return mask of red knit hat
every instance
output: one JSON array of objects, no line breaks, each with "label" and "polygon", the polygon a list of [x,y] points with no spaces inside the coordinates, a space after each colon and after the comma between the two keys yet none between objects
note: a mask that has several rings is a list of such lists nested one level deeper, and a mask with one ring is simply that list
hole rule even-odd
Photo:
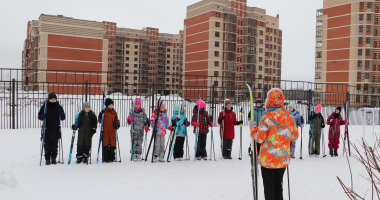
[{"label": "red knit hat", "polygon": [[229,105],[227,104],[232,104],[230,99],[226,99],[225,102],[225,106]]},{"label": "red knit hat", "polygon": [[267,98],[265,103],[265,107],[266,109],[275,108],[282,108],[284,105],[284,101],[285,97],[281,89],[277,88],[274,88],[267,92]]}]

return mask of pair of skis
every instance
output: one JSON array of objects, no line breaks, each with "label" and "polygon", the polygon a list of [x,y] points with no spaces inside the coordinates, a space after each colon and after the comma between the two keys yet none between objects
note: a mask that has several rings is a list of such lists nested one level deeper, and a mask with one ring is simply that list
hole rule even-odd
[{"label": "pair of skis", "polygon": [[[45,142],[46,126],[46,116],[44,120],[43,118],[42,130],[41,130],[43,137],[41,141],[41,152],[40,161],[40,165],[41,167],[42,159],[43,151]],[[48,97],[49,91],[48,93],[48,89],[47,87],[47,91],[45,103],[44,114],[46,115],[47,113],[47,109]]]},{"label": "pair of skis", "polygon": [[[350,143],[348,129],[348,121],[345,125],[344,141],[343,144],[343,157],[346,150],[346,142],[347,140],[348,150],[349,156],[351,156],[350,147]],[[346,102],[345,111],[345,119],[348,120],[348,102]]]},{"label": "pair of skis", "polygon": [[[130,131],[131,141],[131,149],[130,154],[131,152],[131,156],[130,160],[132,161],[133,159],[134,143],[134,121],[133,119],[132,126]],[[134,104],[132,99],[132,117],[134,117],[134,112],[135,108],[134,110]]]},{"label": "pair of skis", "polygon": [[[253,149],[253,150],[250,157],[251,157],[251,170],[253,189],[253,194],[254,200],[258,200],[258,181],[257,179],[258,175],[257,148],[256,143],[252,137],[251,138],[251,146]],[[246,84],[249,90],[250,95],[250,99],[251,115],[254,120],[254,112],[253,99],[252,88],[247,84]],[[254,88],[254,85],[253,86]]]},{"label": "pair of skis", "polygon": [[68,160],[68,164],[71,164],[71,160],[73,148],[74,143],[75,139],[75,134],[78,127],[77,128],[78,124],[78,121],[80,109],[80,105],[78,105],[77,112],[76,114],[74,126],[75,126],[75,130],[73,130],[73,132],[71,142],[69,156]]},{"label": "pair of skis", "polygon": [[161,106],[163,101],[161,101],[161,96],[158,101],[158,107],[156,108],[157,112],[156,115],[155,122],[151,138],[146,155],[145,160],[146,163],[147,159],[147,158],[149,154],[150,148],[152,144],[152,142],[154,142],[153,147],[152,157],[152,161],[151,161],[153,164],[153,160],[155,144],[157,132],[157,125],[159,116],[161,111],[160,110]]}]

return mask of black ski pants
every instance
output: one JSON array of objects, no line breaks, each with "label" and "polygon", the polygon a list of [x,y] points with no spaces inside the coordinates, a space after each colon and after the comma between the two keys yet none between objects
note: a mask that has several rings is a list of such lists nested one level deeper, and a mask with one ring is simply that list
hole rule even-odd
[{"label": "black ski pants", "polygon": [[223,151],[222,156],[225,157],[231,157],[232,148],[233,140],[231,139],[224,139],[223,142]]},{"label": "black ski pants", "polygon": [[272,169],[266,168],[261,166],[263,182],[264,188],[265,200],[283,200],[283,190],[282,186],[283,180],[283,176],[286,168]]},{"label": "black ski pants", "polygon": [[[183,158],[184,151],[183,149],[185,138],[186,137],[177,137],[176,140],[174,148],[174,153],[173,151],[174,156],[174,160],[176,158]],[[170,153],[170,150],[169,151]]]},{"label": "black ski pants", "polygon": [[54,138],[45,138],[44,147],[45,155],[45,160],[50,160],[50,158],[55,158],[57,157],[58,147],[58,138],[52,137]]},{"label": "black ski pants", "polygon": [[207,139],[207,134],[200,134],[198,135],[197,150],[196,157],[200,157],[199,156],[203,157],[207,157],[206,145]]}]

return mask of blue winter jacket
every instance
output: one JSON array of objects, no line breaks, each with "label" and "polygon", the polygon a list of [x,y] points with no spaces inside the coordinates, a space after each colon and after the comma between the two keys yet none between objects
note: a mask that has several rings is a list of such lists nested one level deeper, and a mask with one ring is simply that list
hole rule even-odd
[{"label": "blue winter jacket", "polygon": [[187,130],[186,123],[187,123],[186,119],[187,119],[184,112],[179,113],[178,111],[174,111],[173,113],[172,120],[173,122],[177,117],[177,121],[176,126],[177,124],[178,128],[176,128],[178,138],[179,137],[185,137],[187,134]]},{"label": "blue winter jacket", "polygon": [[295,112],[290,112],[289,110],[289,114],[290,113],[292,118],[295,120],[297,128],[298,127],[302,126],[301,125],[301,119],[300,119],[301,117],[298,110],[293,111]]}]

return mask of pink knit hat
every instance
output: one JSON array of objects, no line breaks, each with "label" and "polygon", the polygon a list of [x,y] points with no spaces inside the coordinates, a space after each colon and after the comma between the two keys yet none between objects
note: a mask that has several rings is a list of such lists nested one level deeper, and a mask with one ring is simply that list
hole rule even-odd
[{"label": "pink knit hat", "polygon": [[206,106],[206,102],[202,101],[204,100],[199,99],[198,101],[197,99],[196,105],[200,107],[200,109],[202,109]]},{"label": "pink knit hat", "polygon": [[225,106],[229,104],[232,104],[230,99],[226,99],[225,102]]},{"label": "pink knit hat", "polygon": [[140,106],[142,102],[141,98],[136,98],[134,104],[140,104]]},{"label": "pink knit hat", "polygon": [[320,113],[322,109],[322,107],[320,103],[319,105],[315,106],[315,110],[318,110]]}]

